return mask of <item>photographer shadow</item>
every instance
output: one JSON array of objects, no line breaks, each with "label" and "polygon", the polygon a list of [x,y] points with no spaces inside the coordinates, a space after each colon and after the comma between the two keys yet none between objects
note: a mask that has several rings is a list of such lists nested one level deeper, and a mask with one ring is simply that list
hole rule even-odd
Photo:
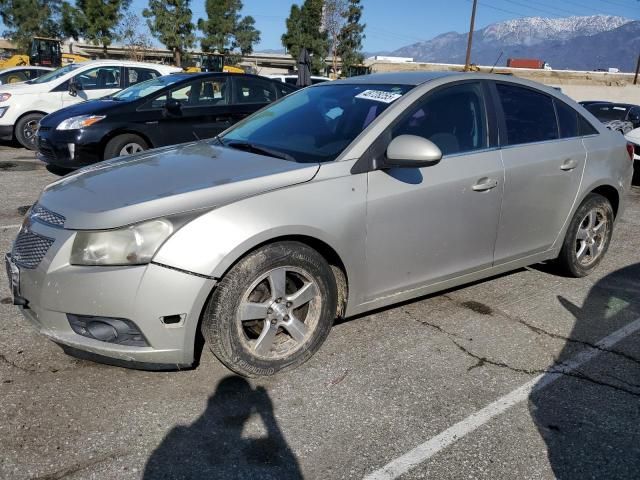
[{"label": "photographer shadow", "polygon": [[529,411],[541,436],[546,443],[549,463],[557,480],[608,479],[640,479],[640,367],[640,333],[636,330],[609,348],[594,347],[600,340],[623,328],[636,327],[640,312],[640,264],[634,264],[611,273],[600,280],[591,288],[582,306],[575,305],[563,297],[557,297],[561,304],[575,316],[575,323],[566,343],[556,359],[557,367],[569,363],[581,352],[599,350],[588,362],[550,382],[545,374],[529,396]]},{"label": "photographer shadow", "polygon": [[[266,391],[261,387],[254,388],[242,377],[230,376],[221,380],[215,392],[210,398],[205,412],[191,425],[174,427],[166,436],[147,461],[143,476],[144,480],[171,479],[301,479],[302,475],[296,458],[283,436],[274,416],[272,403]],[[268,434],[265,438],[247,438],[242,435],[245,424],[253,414],[259,415]]]}]

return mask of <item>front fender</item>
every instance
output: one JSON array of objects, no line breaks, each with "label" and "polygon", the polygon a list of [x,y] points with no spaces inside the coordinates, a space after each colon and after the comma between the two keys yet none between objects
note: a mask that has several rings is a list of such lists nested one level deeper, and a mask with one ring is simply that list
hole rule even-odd
[{"label": "front fender", "polygon": [[[195,273],[220,278],[240,258],[260,244],[291,236],[306,236],[325,243],[336,252],[344,264],[349,282],[350,295],[349,303],[359,297],[365,254],[366,174],[350,175],[346,166],[341,163],[324,166],[313,181],[264,193],[220,207],[198,217],[177,231],[160,249],[154,258],[154,262]],[[337,171],[346,170],[347,174],[336,176]]]}]

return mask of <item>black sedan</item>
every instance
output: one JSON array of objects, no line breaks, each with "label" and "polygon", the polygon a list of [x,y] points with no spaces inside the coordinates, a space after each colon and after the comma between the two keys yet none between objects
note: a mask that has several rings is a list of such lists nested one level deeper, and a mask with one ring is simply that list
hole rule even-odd
[{"label": "black sedan", "polygon": [[223,73],[179,73],[165,76],[139,83],[108,97],[85,102],[64,108],[44,117],[40,122],[37,135],[38,159],[54,167],[73,169],[107,159],[139,152],[147,149],[213,137],[235,123],[273,101],[295,90],[292,86],[277,81],[254,75]]},{"label": "black sedan", "polygon": [[632,104],[607,102],[594,102],[586,104],[583,102],[583,106],[610,129],[619,131],[624,134],[633,129],[640,127],[640,106]]}]

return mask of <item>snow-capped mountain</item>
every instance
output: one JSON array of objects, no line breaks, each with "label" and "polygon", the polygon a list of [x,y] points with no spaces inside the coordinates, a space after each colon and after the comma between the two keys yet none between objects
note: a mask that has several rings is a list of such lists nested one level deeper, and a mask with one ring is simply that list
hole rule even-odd
[{"label": "snow-capped mountain", "polygon": [[[474,33],[472,61],[477,64],[493,64],[501,53],[500,65],[504,65],[508,57],[529,57],[540,58],[551,63],[554,68],[592,69],[613,66],[626,69],[632,68],[637,53],[631,54],[631,45],[640,39],[640,23],[622,17],[601,15],[577,17],[554,18],[529,17],[492,24]],[[395,50],[391,55],[412,57],[416,60],[449,63],[463,63],[466,51],[467,33],[448,32],[430,40],[417,43]],[[607,41],[604,50],[609,46],[614,58],[601,59],[607,65],[595,65],[590,43],[602,50],[602,40]]]}]

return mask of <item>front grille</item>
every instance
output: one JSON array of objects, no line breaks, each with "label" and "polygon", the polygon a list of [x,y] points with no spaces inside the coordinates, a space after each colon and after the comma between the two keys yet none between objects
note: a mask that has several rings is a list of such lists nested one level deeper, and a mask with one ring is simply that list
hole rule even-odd
[{"label": "front grille", "polygon": [[63,227],[65,222],[65,217],[59,214],[53,212],[45,208],[38,204],[35,204],[31,211],[31,219],[53,226]]},{"label": "front grille", "polygon": [[53,243],[53,239],[41,236],[29,230],[22,228],[14,242],[11,254],[14,261],[18,266],[28,269],[36,268],[42,260]]}]

